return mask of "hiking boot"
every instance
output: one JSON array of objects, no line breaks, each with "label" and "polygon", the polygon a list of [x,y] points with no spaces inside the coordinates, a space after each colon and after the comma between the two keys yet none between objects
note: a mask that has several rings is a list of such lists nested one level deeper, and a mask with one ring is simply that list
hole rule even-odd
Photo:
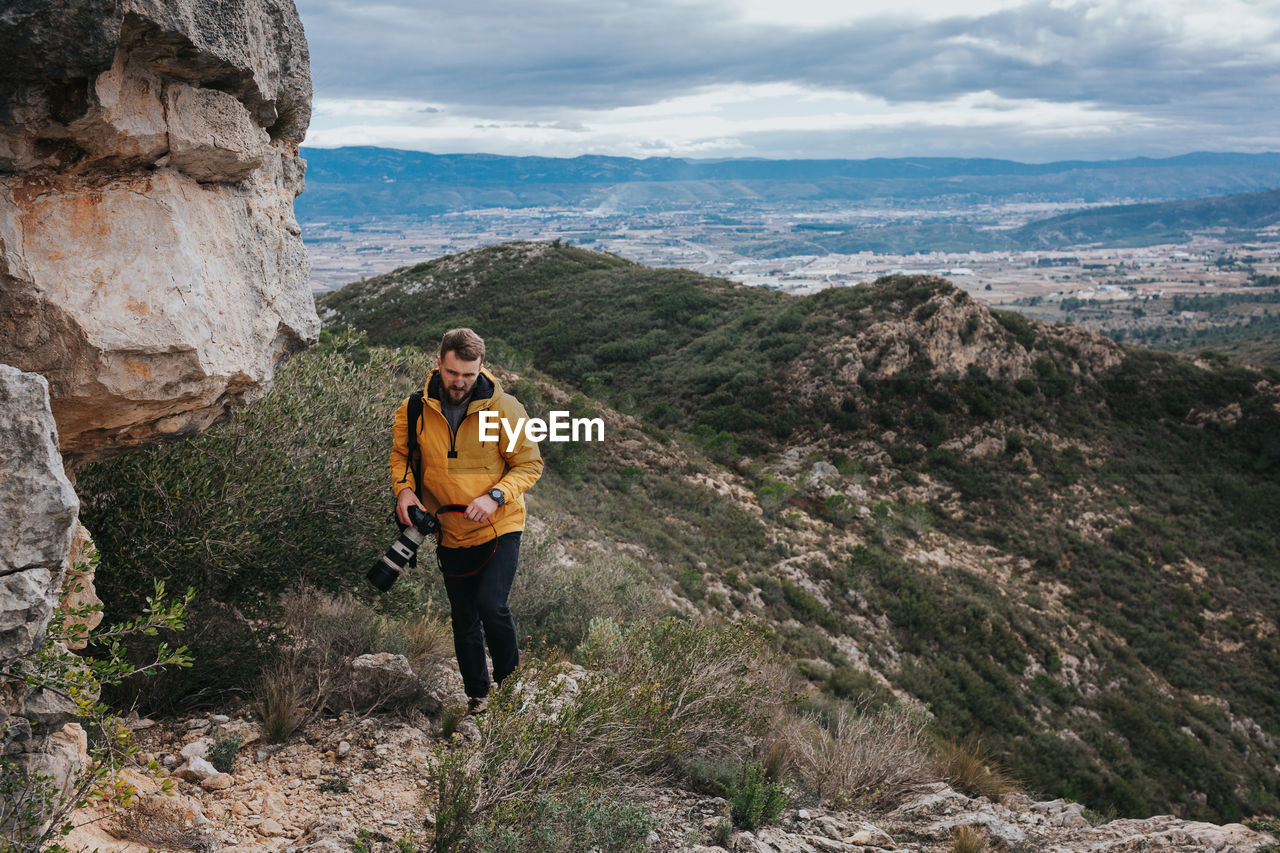
[{"label": "hiking boot", "polygon": [[488,708],[488,702],[486,697],[473,697],[468,699],[467,708],[467,714],[471,716],[484,714]]}]

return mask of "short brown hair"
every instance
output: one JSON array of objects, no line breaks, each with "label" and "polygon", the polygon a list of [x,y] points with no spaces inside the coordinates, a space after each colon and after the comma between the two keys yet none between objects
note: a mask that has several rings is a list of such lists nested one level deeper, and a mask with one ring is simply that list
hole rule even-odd
[{"label": "short brown hair", "polygon": [[439,355],[442,359],[447,352],[455,352],[457,357],[463,361],[483,360],[486,351],[484,340],[472,330],[468,328],[455,328],[446,332],[442,338]]}]

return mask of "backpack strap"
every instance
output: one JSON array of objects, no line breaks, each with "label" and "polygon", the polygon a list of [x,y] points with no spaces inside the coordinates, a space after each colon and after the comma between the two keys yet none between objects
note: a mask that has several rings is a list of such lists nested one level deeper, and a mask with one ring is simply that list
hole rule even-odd
[{"label": "backpack strap", "polygon": [[408,449],[408,467],[413,471],[415,493],[421,499],[421,489],[422,477],[420,453],[417,438],[418,425],[423,412],[423,391],[419,389],[408,396],[408,432],[407,437]]},{"label": "backpack strap", "polygon": [[404,475],[398,481],[402,483],[408,479],[408,474],[413,473],[413,493],[421,497],[422,473],[422,460],[417,445],[417,421],[422,420],[422,394],[421,389],[412,393],[408,397],[408,432],[403,440],[408,443],[406,460],[404,460]]}]

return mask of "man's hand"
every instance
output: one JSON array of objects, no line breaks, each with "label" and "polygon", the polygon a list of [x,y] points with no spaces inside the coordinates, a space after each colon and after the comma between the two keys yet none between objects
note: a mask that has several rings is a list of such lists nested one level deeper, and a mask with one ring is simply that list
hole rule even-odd
[{"label": "man's hand", "polygon": [[488,520],[490,515],[498,509],[498,503],[486,493],[470,502],[463,516],[469,520],[475,522],[484,522]]},{"label": "man's hand", "polygon": [[412,488],[405,488],[397,495],[396,511],[396,515],[401,524],[406,525],[411,525],[408,515],[408,508],[414,505],[425,512],[426,508],[419,500],[414,492]]}]

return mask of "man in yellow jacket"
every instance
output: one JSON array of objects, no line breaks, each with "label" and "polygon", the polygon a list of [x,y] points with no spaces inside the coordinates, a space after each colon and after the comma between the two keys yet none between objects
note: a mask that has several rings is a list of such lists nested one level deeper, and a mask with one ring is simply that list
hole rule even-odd
[{"label": "man in yellow jacket", "polygon": [[516,570],[525,516],[524,493],[540,478],[544,464],[537,444],[522,432],[514,442],[500,428],[497,440],[481,441],[480,412],[491,411],[508,424],[521,423],[527,412],[482,365],[485,352],[484,341],[469,328],[447,331],[442,340],[436,368],[426,381],[414,435],[409,436],[411,397],[401,404],[395,416],[390,466],[399,522],[408,526],[411,505],[439,516],[441,531],[437,554],[449,598],[456,655],[472,714],[484,711],[491,683],[485,654],[486,640],[493,663],[493,682],[500,684],[518,665],[517,631],[507,601]]}]

